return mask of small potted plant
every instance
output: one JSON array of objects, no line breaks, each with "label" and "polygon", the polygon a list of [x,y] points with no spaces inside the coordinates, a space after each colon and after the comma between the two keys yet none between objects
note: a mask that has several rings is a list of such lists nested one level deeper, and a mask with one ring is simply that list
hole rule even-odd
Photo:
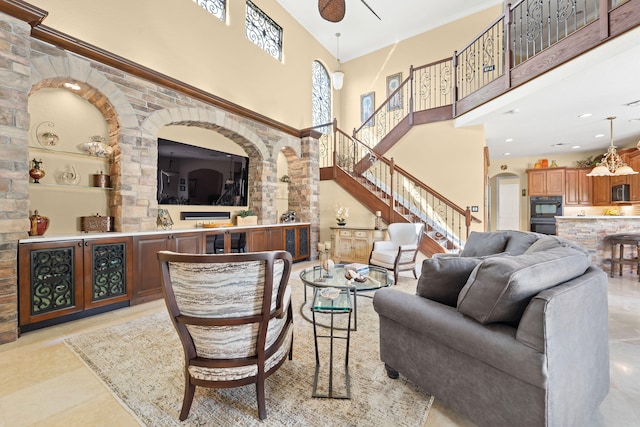
[{"label": "small potted plant", "polygon": [[248,209],[246,210],[241,210],[237,212],[236,222],[238,226],[253,225],[257,225],[257,216],[252,210]]}]

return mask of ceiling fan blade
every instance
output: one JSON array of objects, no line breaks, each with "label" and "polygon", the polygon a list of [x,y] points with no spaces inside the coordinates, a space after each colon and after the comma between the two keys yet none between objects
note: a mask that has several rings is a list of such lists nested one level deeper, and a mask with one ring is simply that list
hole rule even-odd
[{"label": "ceiling fan blade", "polygon": [[381,19],[371,7],[367,4],[365,0],[361,0],[364,5],[380,20],[381,20]]},{"label": "ceiling fan blade", "polygon": [[345,12],[345,0],[318,0],[318,7],[321,17],[328,21],[333,22],[340,22],[344,18]]}]

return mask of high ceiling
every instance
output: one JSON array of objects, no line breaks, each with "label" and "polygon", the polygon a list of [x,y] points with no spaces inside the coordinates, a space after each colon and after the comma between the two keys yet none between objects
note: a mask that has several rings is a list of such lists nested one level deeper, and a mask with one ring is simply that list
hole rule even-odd
[{"label": "high ceiling", "polygon": [[[609,143],[609,116],[618,117],[613,123],[614,146],[623,147],[633,145],[640,140],[640,105],[632,107],[626,105],[640,99],[640,29],[636,29],[577,59],[457,119],[456,126],[483,124],[485,131],[486,143],[492,160],[508,157],[552,157],[554,153],[605,151]],[[382,20],[377,18],[361,0],[346,0],[346,17],[339,23],[327,22],[320,17],[316,0],[276,0],[323,45],[336,56],[336,33],[340,33],[340,60],[344,62],[503,2],[494,0],[407,0],[393,2],[386,0],[364,0]],[[592,114],[586,118],[578,118],[584,114]]]}]

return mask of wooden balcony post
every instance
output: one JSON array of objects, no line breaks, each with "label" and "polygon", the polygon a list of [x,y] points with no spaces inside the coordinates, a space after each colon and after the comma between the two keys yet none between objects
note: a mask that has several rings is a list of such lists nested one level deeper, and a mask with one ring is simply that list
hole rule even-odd
[{"label": "wooden balcony post", "polygon": [[394,193],[394,172],[395,164],[393,156],[390,160],[389,168],[390,174],[390,180],[389,203],[389,211],[388,213],[389,223],[393,222],[394,218],[393,213],[395,204]]},{"label": "wooden balcony post", "polygon": [[409,111],[408,118],[409,126],[413,126],[415,106],[414,105],[414,75],[415,71],[413,65],[410,66],[409,75],[410,78],[409,83]]},{"label": "wooden balcony post", "polygon": [[458,52],[455,50],[452,59],[452,71],[453,75],[452,82],[452,103],[453,117],[457,117],[457,104],[458,98],[457,75],[457,66],[458,62],[457,60]]},{"label": "wooden balcony post", "polygon": [[337,139],[338,131],[337,122],[337,118],[334,118],[333,123],[333,148],[332,157],[333,155],[332,164],[332,177],[335,181],[337,174]]},{"label": "wooden balcony post", "polygon": [[601,40],[608,38],[610,34],[609,12],[611,9],[611,0],[599,0],[599,8],[598,12],[599,22],[600,36]]},{"label": "wooden balcony post", "polygon": [[465,217],[466,233],[466,237],[468,238],[470,231],[470,227],[472,220],[471,210],[469,206],[467,206],[465,212]]},{"label": "wooden balcony post", "polygon": [[504,88],[508,90],[511,86],[511,70],[513,62],[513,52],[511,46],[511,25],[512,21],[511,2],[505,5],[503,17],[504,35],[504,39],[503,41],[505,49],[503,58],[504,64],[503,63],[505,79],[505,84]]}]

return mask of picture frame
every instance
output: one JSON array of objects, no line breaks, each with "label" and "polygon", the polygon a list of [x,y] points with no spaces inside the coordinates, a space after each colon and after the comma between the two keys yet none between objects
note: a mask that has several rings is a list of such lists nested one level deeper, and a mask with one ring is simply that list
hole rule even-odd
[{"label": "picture frame", "polygon": [[[402,81],[402,72],[387,76],[386,80],[386,84],[387,98],[390,98],[392,93],[401,85]],[[387,110],[390,111],[404,108],[403,107],[403,95],[402,91],[398,91],[389,101],[387,105]]]},{"label": "picture frame", "polygon": [[[375,123],[375,117],[372,116],[375,110],[375,92],[370,92],[365,94],[361,95],[360,99],[361,119],[362,127],[372,127]],[[372,118],[367,121],[370,116]]]},{"label": "picture frame", "polygon": [[184,185],[180,185],[180,191],[184,191],[186,190],[186,186]]},{"label": "picture frame", "polygon": [[180,185],[185,185],[186,181],[185,183],[185,178],[180,178]]}]

